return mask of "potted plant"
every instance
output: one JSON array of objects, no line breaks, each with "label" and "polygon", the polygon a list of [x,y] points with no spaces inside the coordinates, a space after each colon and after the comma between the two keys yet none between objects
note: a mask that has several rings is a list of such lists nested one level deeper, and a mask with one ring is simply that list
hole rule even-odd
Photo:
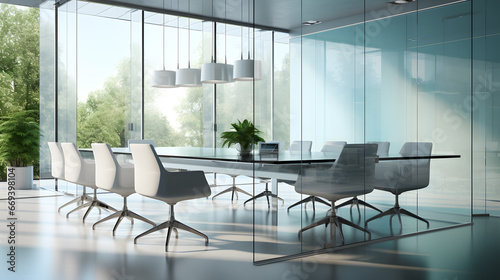
[{"label": "potted plant", "polygon": [[239,152],[241,157],[248,157],[252,150],[253,144],[260,142],[266,142],[263,138],[259,136],[262,132],[254,126],[252,122],[246,119],[243,122],[239,121],[231,124],[233,130],[228,131],[221,133],[221,138],[225,139],[222,145],[223,148],[226,144],[229,147],[234,144],[240,144],[237,148]]},{"label": "potted plant", "polygon": [[15,182],[15,189],[31,189],[33,185],[33,164],[38,162],[39,158],[39,148],[40,126],[35,120],[34,111],[20,111],[12,114],[1,121],[0,126],[0,161],[7,165],[7,180]]}]

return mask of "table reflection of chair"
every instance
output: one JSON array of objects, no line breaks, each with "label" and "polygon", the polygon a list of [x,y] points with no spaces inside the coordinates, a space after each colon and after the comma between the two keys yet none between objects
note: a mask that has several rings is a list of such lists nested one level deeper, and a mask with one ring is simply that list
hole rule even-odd
[{"label": "table reflection of chair", "polygon": [[375,161],[377,146],[374,144],[346,144],[334,165],[327,169],[314,167],[302,169],[301,173],[295,185],[295,190],[299,193],[322,197],[328,199],[331,203],[331,210],[330,215],[310,225],[303,228],[299,231],[299,237],[307,230],[324,224],[326,226],[330,225],[330,237],[332,237],[334,227],[338,228],[343,244],[344,240],[342,225],[343,224],[367,233],[371,239],[371,233],[365,229],[343,218],[336,215],[335,202],[342,198],[365,194],[373,190],[373,181],[375,169]]},{"label": "table reflection of chair", "polygon": [[136,244],[138,239],[144,236],[159,230],[167,228],[167,236],[165,250],[168,251],[168,245],[172,231],[177,228],[199,235],[205,239],[205,245],[208,245],[208,237],[195,229],[184,224],[175,219],[174,212],[174,207],[178,202],[191,199],[206,197],[210,195],[211,191],[203,171],[189,171],[169,172],[163,166],[153,147],[147,144],[131,144],[130,147],[135,164],[134,169],[134,174],[135,188],[136,192],[144,196],[159,200],[167,203],[170,207],[170,218],[165,222],[135,237],[134,244]]},{"label": "table reflection of chair", "polygon": [[[370,208],[379,212],[382,213],[382,211],[376,207],[362,200],[361,200],[356,196],[336,206],[337,209],[344,206],[350,205],[351,207],[351,212],[353,206],[357,206],[358,213],[361,217],[361,213],[359,205],[361,205],[360,204],[366,207]],[[391,142],[367,142],[370,144],[377,144],[377,156],[387,156],[389,151],[390,143]]]},{"label": "table reflection of chair", "polygon": [[[395,205],[390,209],[366,220],[365,226],[371,221],[389,215],[391,216],[391,222],[393,216],[397,215],[401,225],[401,214],[409,216],[424,222],[429,226],[429,222],[425,219],[411,212],[400,207],[399,202],[399,195],[405,192],[419,189],[427,187],[429,183],[430,171],[430,158],[423,159],[408,159],[378,162],[375,171],[375,188],[393,193],[395,196]],[[401,157],[424,156],[430,156],[432,149],[432,143],[424,142],[406,142],[403,146],[400,152]]]},{"label": "table reflection of chair", "polygon": [[[343,148],[347,143],[346,141],[326,141],[321,150],[321,152],[322,152],[326,154],[330,154],[337,157],[341,152]],[[313,211],[315,211],[315,203],[318,202],[328,206],[331,207],[330,203],[329,203],[318,197],[314,196],[309,196],[293,204],[287,208],[287,211],[294,207],[304,203],[312,202],[313,207]]]}]

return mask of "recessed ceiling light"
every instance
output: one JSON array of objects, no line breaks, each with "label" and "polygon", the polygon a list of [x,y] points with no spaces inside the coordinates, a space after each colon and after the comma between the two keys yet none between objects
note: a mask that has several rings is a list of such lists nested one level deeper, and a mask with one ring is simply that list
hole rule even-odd
[{"label": "recessed ceiling light", "polygon": [[309,26],[312,25],[320,24],[321,22],[322,21],[313,20],[309,20],[304,22],[303,21],[303,25]]},{"label": "recessed ceiling light", "polygon": [[416,0],[394,0],[396,1],[391,1],[388,3],[397,4],[403,4],[411,2],[413,2]]}]

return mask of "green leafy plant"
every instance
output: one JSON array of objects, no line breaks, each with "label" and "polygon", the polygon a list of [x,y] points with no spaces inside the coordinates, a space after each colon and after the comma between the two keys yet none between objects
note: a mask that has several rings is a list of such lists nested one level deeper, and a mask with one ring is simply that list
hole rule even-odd
[{"label": "green leafy plant", "polygon": [[35,111],[23,111],[14,113],[9,116],[4,118],[0,121],[0,161],[12,167],[22,167],[32,165],[39,161],[39,146],[40,128],[39,124],[35,121],[36,113]]},{"label": "green leafy plant", "polygon": [[252,144],[259,142],[266,142],[263,138],[259,136],[262,132],[254,126],[254,124],[248,120],[245,119],[243,122],[239,121],[231,124],[233,130],[224,132],[221,134],[221,138],[225,139],[222,145],[223,148],[226,144],[229,147],[234,144],[240,144],[242,150],[245,151],[249,150],[252,146]]}]

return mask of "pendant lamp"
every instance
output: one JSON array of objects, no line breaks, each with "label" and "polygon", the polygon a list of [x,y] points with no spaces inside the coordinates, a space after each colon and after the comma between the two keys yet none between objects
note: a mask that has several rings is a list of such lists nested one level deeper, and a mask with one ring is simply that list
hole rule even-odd
[{"label": "pendant lamp", "polygon": [[233,82],[233,65],[227,64],[227,53],[226,49],[227,45],[227,35],[226,33],[227,25],[225,25],[225,51],[225,63],[216,63],[216,27],[217,23],[213,21],[212,26],[212,53],[213,51],[211,62],[203,64],[201,70],[201,82],[209,84],[221,84],[226,83]]},{"label": "pendant lamp", "polygon": [[163,70],[157,70],[153,72],[152,83],[152,87],[161,88],[173,88],[177,87],[176,84],[176,72],[174,71],[169,70],[165,70],[165,16],[163,13],[162,34],[162,56]]},{"label": "pendant lamp", "polygon": [[175,84],[180,87],[202,87],[201,78],[201,69],[191,68],[190,65],[190,19],[188,19],[188,68],[177,69],[176,74],[176,80]]},{"label": "pendant lamp", "polygon": [[[241,55],[241,59],[234,61],[234,66],[233,79],[237,81],[245,81],[262,80],[262,70],[261,62],[257,60],[250,59],[250,28],[248,28],[248,54],[247,59],[243,59],[243,28],[241,28],[241,49],[242,47]],[[250,19],[250,2],[248,5],[248,19]],[[243,19],[243,2],[242,4],[242,21]]]}]

